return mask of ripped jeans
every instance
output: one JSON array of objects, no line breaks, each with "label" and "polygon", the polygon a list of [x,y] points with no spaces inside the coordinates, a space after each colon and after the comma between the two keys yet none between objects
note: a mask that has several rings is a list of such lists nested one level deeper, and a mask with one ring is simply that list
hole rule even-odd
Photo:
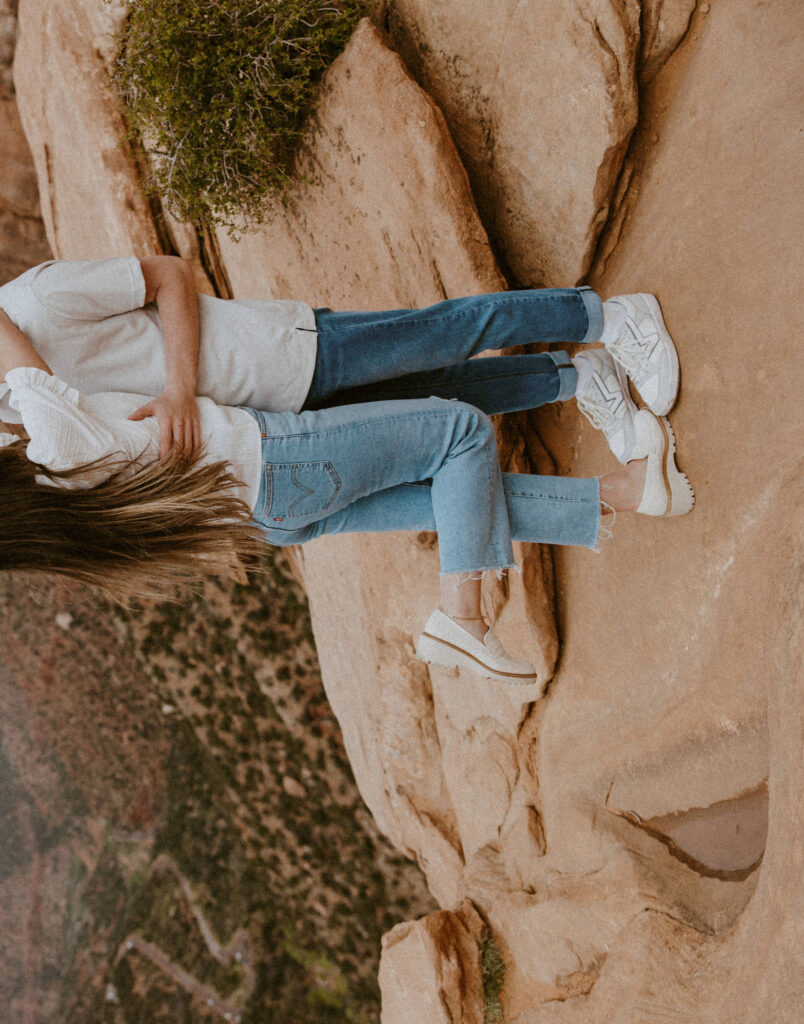
[{"label": "ripped jeans", "polygon": [[492,423],[485,413],[466,403],[434,397],[341,406],[296,414],[248,410],[261,427],[264,470],[254,516],[270,544],[281,545],[299,544],[323,535],[350,532],[437,530],[442,575],[513,566],[512,540],[595,547],[600,525],[599,480],[501,473]]}]

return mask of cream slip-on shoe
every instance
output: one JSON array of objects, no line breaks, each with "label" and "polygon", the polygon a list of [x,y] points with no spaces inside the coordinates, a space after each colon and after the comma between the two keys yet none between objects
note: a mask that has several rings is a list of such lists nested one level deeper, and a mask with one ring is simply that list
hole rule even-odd
[{"label": "cream slip-on shoe", "polygon": [[674,433],[666,417],[659,418],[646,409],[641,409],[634,418],[635,439],[633,459],[648,457],[646,477],[641,500],[636,512],[652,516],[677,516],[689,512],[694,504],[694,493],[685,474],[678,469],[675,459],[676,450]]},{"label": "cream slip-on shoe", "polygon": [[490,627],[483,640],[479,640],[444,613],[437,609],[431,614],[416,644],[416,657],[423,662],[449,668],[467,668],[484,677],[516,684],[534,683],[537,679],[537,671],[531,663],[511,658],[505,651],[496,635]]}]

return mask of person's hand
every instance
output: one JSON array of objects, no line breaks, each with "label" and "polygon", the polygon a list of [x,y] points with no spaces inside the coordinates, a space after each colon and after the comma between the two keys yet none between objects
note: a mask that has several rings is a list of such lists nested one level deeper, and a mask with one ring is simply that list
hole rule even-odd
[{"label": "person's hand", "polygon": [[160,436],[159,454],[161,459],[167,455],[172,446],[176,445],[186,457],[190,458],[198,452],[201,446],[201,432],[199,411],[195,395],[187,391],[178,391],[174,392],[166,390],[161,395],[132,413],[128,419],[137,421],[152,416],[158,420]]}]

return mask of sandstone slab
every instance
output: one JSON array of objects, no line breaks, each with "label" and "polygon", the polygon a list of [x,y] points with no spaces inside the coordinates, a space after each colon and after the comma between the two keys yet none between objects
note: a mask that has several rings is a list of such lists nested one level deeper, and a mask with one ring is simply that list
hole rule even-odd
[{"label": "sandstone slab", "polygon": [[364,19],[345,52],[328,74],[298,171],[312,182],[291,195],[288,210],[279,209],[258,232],[246,234],[237,243],[224,233],[217,234],[221,255],[234,294],[287,296],[301,293],[314,305],[331,305],[335,308],[396,308],[428,304],[459,294],[499,290],[503,285],[440,111],[414,83],[399,58],[385,46],[378,32]]},{"label": "sandstone slab", "polygon": [[409,1024],[413,1020],[435,1024],[484,1024],[483,992],[479,946],[484,924],[474,908],[467,901],[455,912],[441,911],[415,921],[398,925],[383,937],[380,982],[383,992],[381,1024]]},{"label": "sandstone slab", "polygon": [[527,5],[511,0],[439,0],[389,0],[384,10],[392,39],[419,80],[440,105],[468,171],[481,215],[503,263],[519,285],[564,285],[577,283],[589,268],[597,237],[608,216],[609,201],[637,115],[636,73],[640,32],[640,7],[636,1],[590,0],[571,5],[559,0]]},{"label": "sandstone slab", "polygon": [[[599,560],[567,550],[557,558],[565,611],[564,650],[540,730],[540,783],[548,863],[560,863],[574,875],[573,889],[611,862],[617,848],[631,852],[645,903],[611,938],[596,983],[582,1002],[584,1023],[689,1019],[703,1022],[796,1021],[800,1015],[802,974],[793,967],[795,921],[802,907],[800,809],[796,791],[801,741],[801,609],[793,595],[800,583],[802,419],[795,413],[799,384],[779,360],[776,341],[800,315],[801,269],[787,258],[790,224],[796,220],[802,161],[800,135],[792,130],[800,100],[800,39],[801,9],[792,2],[769,7],[743,0],[698,11],[683,45],[658,74],[648,90],[622,229],[592,280],[604,294],[651,289],[659,296],[682,359],[682,393],[672,417],[682,462],[698,494],[694,513],[675,523],[621,517]],[[766,773],[770,777],[767,844],[761,866],[743,882],[704,877],[674,858],[636,819],[614,821],[611,814],[627,804],[646,815],[696,807],[696,821],[719,801],[740,798]],[[584,474],[610,464],[603,444],[566,409],[542,418],[543,433],[561,469]],[[572,1000],[522,1011],[516,1024],[577,1021],[580,1002]],[[580,427],[581,445],[566,443]]]},{"label": "sandstone slab", "polygon": [[15,61],[15,79],[19,109],[36,168],[43,217],[50,247],[57,258],[96,258],[115,255],[143,255],[163,251],[148,203],[143,194],[136,163],[126,146],[124,127],[107,72],[116,33],[125,9],[119,4],[91,3],[55,4],[42,0],[21,0],[19,7],[19,36]]}]

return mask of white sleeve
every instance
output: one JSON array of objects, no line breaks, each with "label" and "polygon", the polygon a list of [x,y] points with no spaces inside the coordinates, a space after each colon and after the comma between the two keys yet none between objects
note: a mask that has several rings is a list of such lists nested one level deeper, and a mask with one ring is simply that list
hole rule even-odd
[{"label": "white sleeve", "polygon": [[36,300],[50,312],[72,320],[97,320],[143,307],[146,290],[140,262],[134,257],[95,260],[71,261],[52,261],[36,267],[30,278],[30,289]]},{"label": "white sleeve", "polygon": [[[125,459],[135,459],[140,453],[132,450],[131,439],[121,432],[116,432],[113,425],[87,412],[80,407],[80,394],[64,382],[40,369],[21,367],[8,372],[6,379],[12,391],[11,404],[20,414],[30,439],[27,451],[29,460],[55,471],[68,470],[120,452]],[[110,476],[108,471],[100,469],[91,471],[73,486],[95,486]]]}]

